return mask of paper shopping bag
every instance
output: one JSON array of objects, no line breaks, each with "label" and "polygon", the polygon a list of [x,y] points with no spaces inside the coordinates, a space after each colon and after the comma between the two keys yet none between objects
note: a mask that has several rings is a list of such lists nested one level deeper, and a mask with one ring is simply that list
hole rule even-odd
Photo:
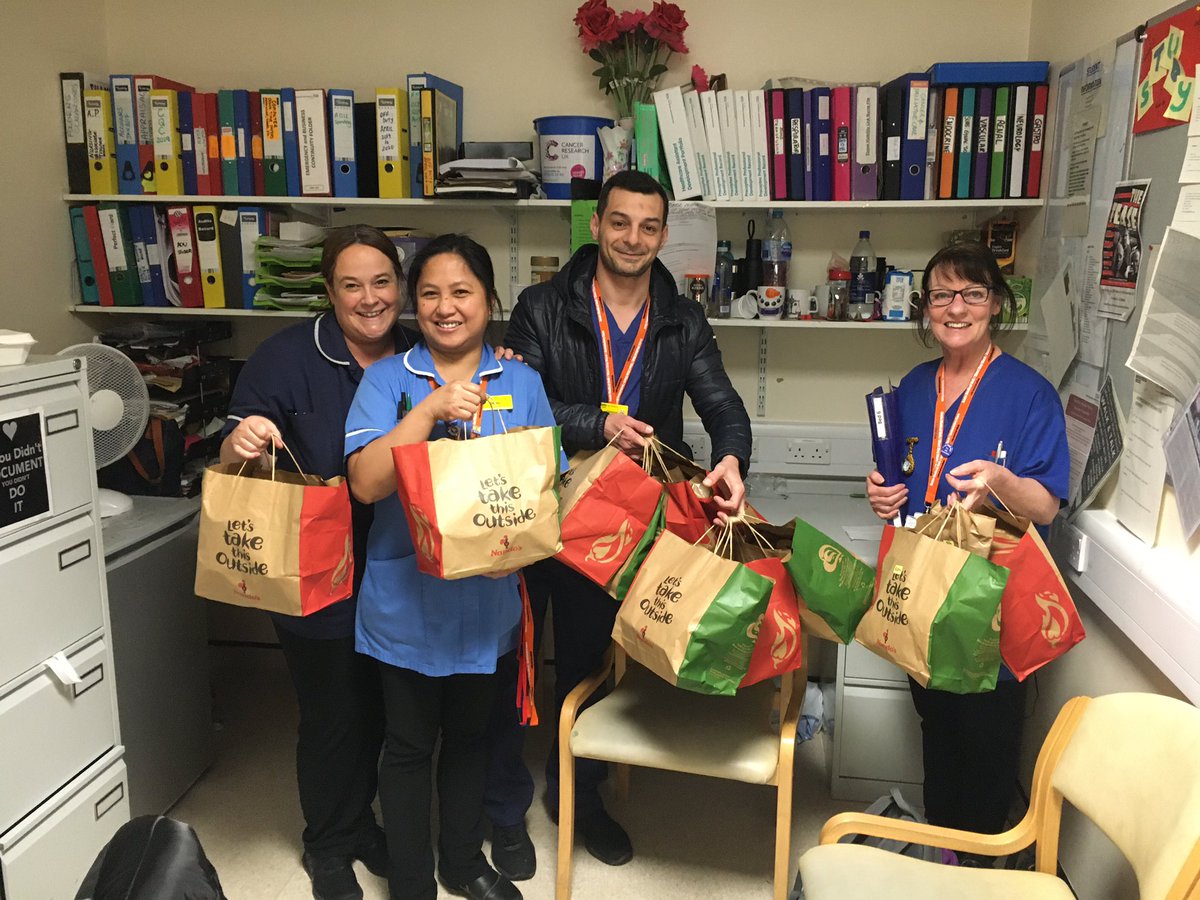
[{"label": "paper shopping bag", "polygon": [[397,488],[413,539],[420,571],[447,580],[519,568],[561,551],[558,486],[560,454],[558,427],[511,428],[507,433],[466,440],[444,439],[394,447],[392,453],[397,476]]},{"label": "paper shopping bag", "polygon": [[771,579],[774,584],[768,603],[757,629],[754,648],[747,672],[740,686],[745,687],[799,668],[803,662],[803,649],[800,610],[796,592],[783,563],[791,554],[790,544],[791,532],[789,528],[747,519],[732,524],[729,529],[731,558],[746,565],[750,569]]},{"label": "paper shopping bag", "polygon": [[214,600],[296,616],[308,615],[349,596],[353,590],[354,568],[350,497],[344,477],[323,480],[277,469],[269,473],[237,463],[210,465],[203,477],[195,585],[195,594]]},{"label": "paper shopping bag", "polygon": [[660,499],[647,527],[640,539],[634,546],[624,562],[616,572],[607,587],[607,591],[615,600],[624,601],[642,563],[652,547],[665,528],[665,513],[667,500],[665,493]]},{"label": "paper shopping bag", "polygon": [[703,546],[691,544],[665,530],[646,556],[615,619],[612,636],[629,656],[674,685],[703,694],[733,695],[746,674],[754,647],[755,628],[768,602],[772,587],[771,580],[732,560],[721,558]]},{"label": "paper shopping bag", "polygon": [[682,456],[657,438],[653,437],[647,441],[643,457],[643,466],[649,474],[664,485],[667,498],[665,513],[665,528],[690,543],[702,541],[711,545],[715,538],[708,533],[717,512],[712,489],[702,483],[709,473],[699,464]]},{"label": "paper shopping bag", "polygon": [[562,549],[555,557],[605,589],[609,588],[654,521],[663,493],[663,486],[647,475],[641,466],[611,444],[565,473],[560,480]]},{"label": "paper shopping bag", "polygon": [[1000,653],[1004,662],[1020,680],[1065,652],[1085,638],[1085,629],[1065,583],[1039,533],[1029,519],[1015,516],[985,504],[980,511],[995,520],[995,532],[989,560],[1009,569],[1010,573],[1001,601]]},{"label": "paper shopping bag", "polygon": [[817,636],[847,644],[853,638],[855,629],[870,603],[874,574],[871,568],[835,541],[802,519],[796,518],[793,522],[792,553],[785,566],[796,588],[802,619]]},{"label": "paper shopping bag", "polygon": [[856,639],[873,652],[899,666],[923,686],[958,693],[982,692],[994,689],[999,671],[999,605],[1009,571],[964,549],[908,529],[887,525],[883,531],[871,604],[856,629]]},{"label": "paper shopping bag", "polygon": [[969,511],[960,504],[955,503],[944,507],[939,501],[928,511],[917,517],[914,524],[914,531],[944,541],[987,559],[991,551],[996,522],[994,518],[979,512]]}]

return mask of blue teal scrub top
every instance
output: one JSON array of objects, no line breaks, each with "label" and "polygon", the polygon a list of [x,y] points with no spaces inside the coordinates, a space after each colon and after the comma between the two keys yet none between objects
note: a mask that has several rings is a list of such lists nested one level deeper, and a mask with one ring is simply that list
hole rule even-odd
[{"label": "blue teal scrub top", "polygon": [[[368,539],[364,574],[359,593],[355,635],[357,650],[382,662],[431,676],[495,672],[497,659],[517,646],[521,608],[516,574],[498,580],[481,576],[449,581],[419,572],[410,531],[398,496],[394,493],[374,504],[375,515]],[[430,377],[441,384],[427,346],[422,341],[407,353],[375,363],[364,374],[345,424],[345,453],[347,457],[395,427],[403,394],[415,406],[431,394]],[[510,395],[514,409],[503,413],[504,419],[484,411],[479,434],[489,436],[515,426],[555,426],[555,422],[538,372],[517,361],[495,361],[493,347],[484,344],[473,381],[488,377],[488,395]],[[438,422],[429,440],[447,437],[446,423]]]}]

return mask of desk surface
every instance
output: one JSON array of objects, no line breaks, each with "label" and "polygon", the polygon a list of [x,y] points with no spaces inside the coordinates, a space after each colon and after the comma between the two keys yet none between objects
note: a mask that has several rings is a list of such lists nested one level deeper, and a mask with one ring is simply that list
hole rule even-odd
[{"label": "desk surface", "polygon": [[176,529],[196,516],[200,508],[200,499],[139,496],[132,496],[133,506],[131,510],[114,517],[104,519],[102,525],[105,558],[109,562],[159,535]]}]

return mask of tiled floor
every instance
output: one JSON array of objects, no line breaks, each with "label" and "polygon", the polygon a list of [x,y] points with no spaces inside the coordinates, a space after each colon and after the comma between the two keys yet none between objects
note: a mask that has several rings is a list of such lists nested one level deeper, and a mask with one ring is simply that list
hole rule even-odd
[{"label": "tiled floor", "polygon": [[[216,762],[170,814],[194,826],[230,900],[304,900],[311,897],[310,884],[299,862],[302,823],[294,783],[295,701],[279,654],[268,650],[219,650],[213,675],[215,713],[221,724]],[[635,848],[635,860],[619,869],[603,866],[577,844],[573,885],[576,900],[706,898],[765,900],[771,896],[775,794],[771,788],[643,769],[634,771],[630,797],[624,802],[609,798],[609,810],[627,827]],[[813,741],[798,748],[793,836],[794,858],[815,842],[820,826],[831,814],[858,806],[829,799],[823,734]],[[541,804],[541,768],[550,729],[545,724],[531,733],[526,752],[538,782],[538,798],[526,821],[540,857],[536,878],[518,885],[527,899],[548,900],[554,896],[555,829]],[[387,897],[386,885],[357,864],[358,875],[367,899]]]}]

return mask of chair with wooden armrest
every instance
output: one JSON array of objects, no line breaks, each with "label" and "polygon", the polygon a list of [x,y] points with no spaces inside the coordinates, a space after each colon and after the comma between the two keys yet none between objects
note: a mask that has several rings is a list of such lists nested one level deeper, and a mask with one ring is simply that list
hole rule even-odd
[{"label": "chair with wooden armrest", "polygon": [[[1002,834],[987,835],[854,813],[835,815],[823,827],[819,845],[802,855],[799,865],[805,900],[852,897],[936,900],[970,897],[974,900],[1073,898],[1071,890],[1057,875],[1060,822],[1064,799],[1099,826],[1127,858],[1137,877],[1141,900],[1200,900],[1200,710],[1184,702],[1154,694],[1120,693],[1093,698],[1076,697],[1064,705],[1044,742],[1036,764],[1029,810],[1020,823]],[[1017,871],[949,866],[926,862],[858,844],[838,843],[841,838],[858,833],[985,855],[1009,855],[1036,843],[1035,871]]]},{"label": "chair with wooden armrest", "polygon": [[[779,695],[780,724],[771,724],[776,691],[771,679],[738,691],[735,697],[707,696],[676,688],[636,663],[627,664],[620,647],[611,647],[602,668],[572,690],[565,700],[559,722],[560,785],[556,900],[570,900],[575,801],[574,759],[580,757],[616,762],[618,792],[627,792],[629,766],[641,766],[775,786],[778,792],[775,837],[774,900],[786,900],[790,851],[794,749],[807,678],[808,646],[802,646],[803,667],[782,677]],[[613,671],[617,686],[606,696],[580,713],[580,708]]]}]

